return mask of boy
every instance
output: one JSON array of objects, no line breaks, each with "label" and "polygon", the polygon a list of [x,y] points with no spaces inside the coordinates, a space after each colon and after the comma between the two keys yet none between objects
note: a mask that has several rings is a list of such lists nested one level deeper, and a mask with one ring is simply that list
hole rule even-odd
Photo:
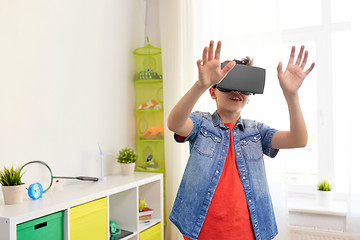
[{"label": "boy", "polygon": [[[304,147],[307,143],[307,132],[305,123],[299,103],[298,90],[306,76],[314,69],[314,62],[304,73],[304,68],[307,62],[308,52],[302,47],[294,64],[295,47],[292,47],[290,58],[284,73],[281,61],[277,68],[279,82],[288,105],[290,120],[290,131],[278,131],[258,122],[241,118],[241,112],[247,103],[249,96],[236,91],[222,92],[215,87],[235,65],[234,61],[229,62],[222,70],[220,64],[221,43],[219,40],[214,54],[214,42],[211,40],[209,47],[204,48],[202,59],[197,61],[199,79],[175,106],[168,117],[168,128],[175,133],[175,139],[179,142],[190,141],[190,156],[169,218],[177,227],[184,236],[184,239],[216,240],[229,239],[273,239],[277,233],[277,228],[265,173],[263,154],[275,157],[279,149]],[[212,116],[208,113],[199,112],[191,113],[194,106],[198,99],[208,89],[217,106],[217,110]]]}]

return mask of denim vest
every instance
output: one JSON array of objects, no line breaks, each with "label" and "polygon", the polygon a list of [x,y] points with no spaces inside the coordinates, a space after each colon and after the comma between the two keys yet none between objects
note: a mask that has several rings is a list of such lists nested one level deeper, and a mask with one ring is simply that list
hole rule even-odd
[{"label": "denim vest", "polygon": [[[169,218],[172,221],[182,234],[192,239],[197,239],[204,221],[209,206],[217,185],[226,159],[230,139],[229,127],[224,125],[217,112],[212,115],[210,113],[196,112],[190,115],[190,118],[193,122],[193,129],[190,135],[183,141],[189,141],[190,145],[190,156],[171,212]],[[266,176],[263,155],[264,154],[270,157],[275,157],[279,149],[271,149],[271,141],[274,134],[277,130],[271,128],[261,123],[251,120],[243,120],[241,116],[233,130],[234,147],[236,163],[244,190],[246,198],[254,232],[257,240],[265,240],[274,238],[278,232]],[[175,141],[178,137],[175,133]]]}]

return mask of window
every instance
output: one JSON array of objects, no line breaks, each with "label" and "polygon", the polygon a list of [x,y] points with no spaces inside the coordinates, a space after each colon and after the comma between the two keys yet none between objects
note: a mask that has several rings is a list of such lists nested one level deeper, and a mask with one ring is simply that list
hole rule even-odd
[{"label": "window", "polygon": [[[313,79],[307,79],[306,82],[313,81],[317,84],[309,83],[310,87],[305,85],[302,91],[306,93],[306,97],[301,99],[305,116],[309,130],[309,144],[307,148],[299,151],[305,154],[294,154],[295,158],[287,162],[286,170],[288,183],[309,184],[315,185],[318,179],[327,179],[332,182],[336,191],[345,193],[348,185],[347,173],[348,161],[347,136],[348,132],[344,128],[343,120],[348,117],[349,105],[339,101],[339,97],[346,102],[347,97],[345,88],[350,86],[347,81],[351,78],[344,73],[346,66],[346,59],[350,61],[350,47],[349,36],[351,29],[349,14],[351,7],[349,1],[331,0],[333,1],[322,0],[324,1],[308,1],[307,7],[311,5],[311,11],[306,16],[306,21],[296,14],[303,15],[305,11],[297,11],[291,20],[297,19],[299,23],[292,22],[293,28],[288,23],[282,26],[284,44],[295,42],[310,42],[311,52],[316,54],[316,73],[311,73]],[[286,6],[287,1],[281,0],[279,6]],[[289,9],[282,9],[286,12],[295,13]]]},{"label": "window", "polygon": [[[344,120],[349,119],[352,105],[346,93],[348,88],[352,84],[347,62],[353,60],[356,56],[350,57],[351,51],[350,35],[352,30],[351,21],[351,0],[305,0],[300,2],[292,0],[253,1],[237,1],[199,0],[195,5],[195,15],[197,19],[195,28],[197,56],[201,56],[202,47],[208,44],[208,39],[222,40],[223,44],[222,55],[222,60],[244,57],[248,55],[255,58],[255,65],[267,68],[267,77],[264,95],[258,95],[251,97],[249,106],[244,109],[243,117],[256,119],[276,128],[283,129],[289,125],[287,107],[276,77],[276,71],[277,61],[282,60],[285,69],[292,44],[298,48],[304,44],[310,53],[308,67],[312,61],[316,61],[316,66],[312,73],[308,76],[300,90],[301,103],[309,134],[308,146],[304,149],[282,150],[279,156],[286,163],[285,172],[288,185],[295,184],[300,191],[315,190],[314,185],[321,179],[327,179],[333,183],[336,193],[346,193],[348,186],[347,174],[349,166],[347,161],[349,152],[348,135],[351,131]],[[213,112],[217,106],[207,104],[212,99],[205,93],[195,108]],[[260,4],[267,6],[260,8],[256,7]]]}]

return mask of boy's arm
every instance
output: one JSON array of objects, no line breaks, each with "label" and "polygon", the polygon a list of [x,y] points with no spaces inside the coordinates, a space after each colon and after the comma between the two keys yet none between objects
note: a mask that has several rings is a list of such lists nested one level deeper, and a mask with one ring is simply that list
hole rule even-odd
[{"label": "boy's arm", "polygon": [[293,45],[291,52],[290,58],[285,72],[282,71],[282,63],[280,62],[277,68],[279,82],[288,105],[289,114],[290,122],[290,131],[279,131],[274,134],[271,144],[272,148],[280,149],[285,148],[294,148],[303,147],[307,145],[308,136],[305,121],[301,109],[298,94],[298,90],[307,75],[311,72],[315,65],[315,63],[312,63],[308,70],[304,72],[304,68],[306,64],[308,56],[308,51],[306,51],[303,59],[304,46],[301,47],[298,57],[295,63],[294,62],[295,47]]},{"label": "boy's arm", "polygon": [[189,117],[194,106],[197,101],[203,93],[207,89],[199,84],[198,80],[193,86],[180,100],[171,111],[169,115],[167,124],[169,129],[170,130],[179,135],[184,137],[188,136],[191,132],[193,128],[193,122]]},{"label": "boy's arm", "polygon": [[177,134],[181,136],[188,136],[191,132],[193,127],[193,123],[189,117],[191,113],[194,106],[202,94],[211,86],[220,82],[235,65],[233,61],[229,63],[221,70],[220,61],[221,42],[219,41],[216,48],[214,56],[214,42],[210,41],[209,47],[205,47],[203,51],[202,60],[198,60],[197,63],[199,74],[199,79],[193,86],[181,99],[175,106],[172,110],[169,115],[167,124],[169,129]]}]

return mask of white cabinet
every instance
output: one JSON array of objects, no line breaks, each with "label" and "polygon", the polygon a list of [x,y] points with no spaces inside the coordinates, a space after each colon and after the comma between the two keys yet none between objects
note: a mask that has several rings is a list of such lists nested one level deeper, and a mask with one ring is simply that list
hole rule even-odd
[{"label": "white cabinet", "polygon": [[[133,176],[108,176],[105,181],[93,182],[69,181],[64,187],[62,191],[55,191],[51,190],[44,194],[42,199],[36,200],[31,200],[27,196],[23,203],[12,205],[0,204],[0,240],[16,240],[17,225],[38,218],[64,210],[64,239],[69,240],[71,232],[76,224],[71,224],[70,214],[72,209],[83,204],[90,203],[96,200],[106,198],[107,218],[106,226],[109,230],[109,221],[114,220],[123,229],[133,232],[133,234],[122,239],[138,240],[141,232],[143,236],[145,231],[153,226],[161,226],[161,239],[163,239],[163,218],[164,214],[163,205],[163,175],[160,173],[153,173],[135,172]],[[139,199],[145,198],[147,203],[154,211],[150,223],[142,224],[139,223],[138,205]],[[111,238],[108,232],[106,240]]]}]

